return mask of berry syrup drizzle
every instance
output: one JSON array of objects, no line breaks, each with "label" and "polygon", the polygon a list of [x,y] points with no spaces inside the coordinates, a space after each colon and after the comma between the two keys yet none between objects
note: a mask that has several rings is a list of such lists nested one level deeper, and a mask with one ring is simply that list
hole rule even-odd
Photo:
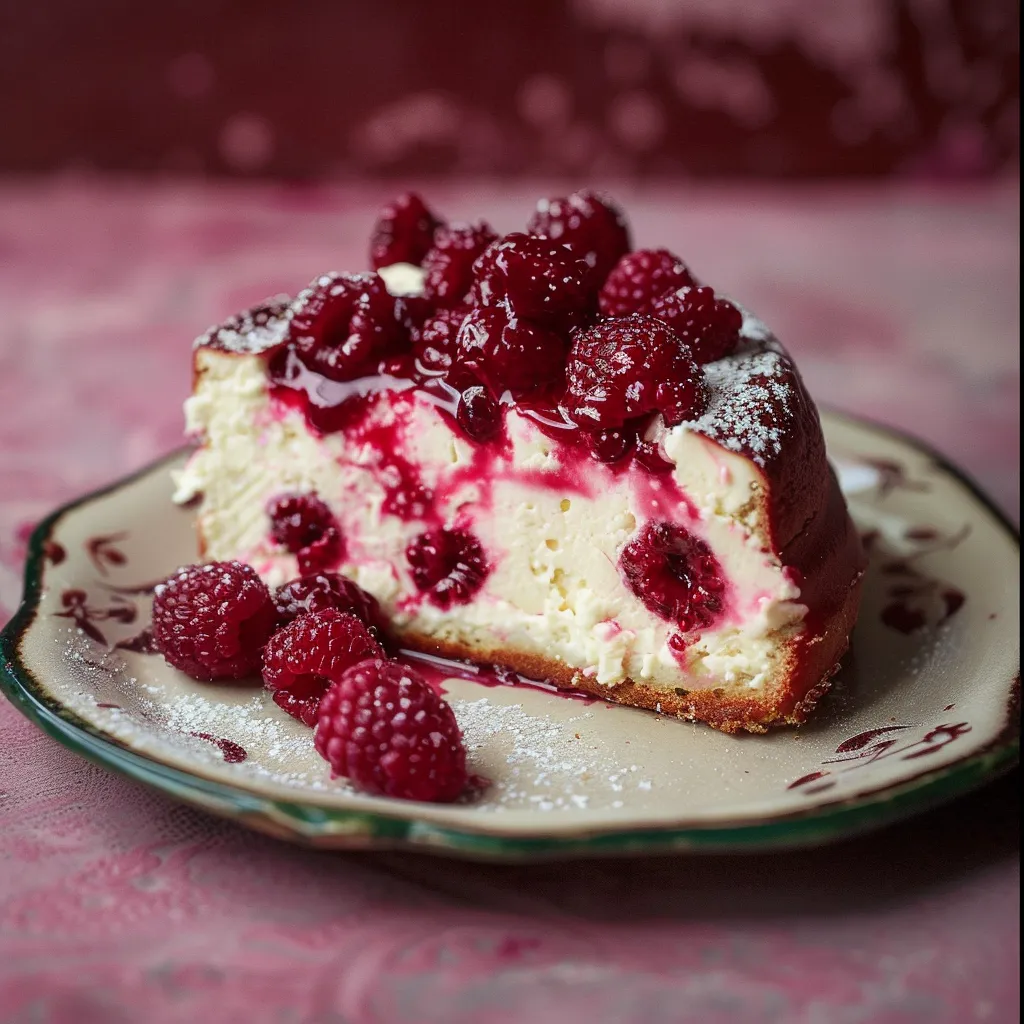
[{"label": "berry syrup drizzle", "polygon": [[588,705],[597,703],[599,698],[582,691],[559,687],[550,680],[538,680],[527,677],[500,665],[470,662],[402,648],[399,653],[399,660],[408,663],[441,697],[446,694],[445,682],[453,678],[469,681],[487,688],[510,687],[521,687],[580,701]]}]

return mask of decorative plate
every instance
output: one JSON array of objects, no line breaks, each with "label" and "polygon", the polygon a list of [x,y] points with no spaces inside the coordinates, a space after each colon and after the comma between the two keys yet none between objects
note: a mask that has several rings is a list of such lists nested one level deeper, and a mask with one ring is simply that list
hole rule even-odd
[{"label": "decorative plate", "polygon": [[860,421],[825,415],[828,448],[871,556],[864,602],[852,649],[829,697],[807,726],[740,738],[635,709],[577,700],[526,687],[488,687],[462,679],[445,684],[470,749],[471,770],[494,781],[474,804],[424,805],[367,797],[328,777],[327,766],[314,752],[310,731],[285,715],[257,688],[197,684],[146,651],[145,632],[152,583],[197,556],[190,512],[171,504],[169,471],[184,452],[57,511],[39,526],[31,540],[23,604],[0,638],[0,680],[10,700],[52,737],[88,758],[199,807],[274,835],[326,847],[406,847],[469,857],[522,858],[693,850],[744,850],[813,844],[882,825],[969,790],[1011,766],[1019,755],[1019,542],[1016,532],[956,470],[916,443]]}]

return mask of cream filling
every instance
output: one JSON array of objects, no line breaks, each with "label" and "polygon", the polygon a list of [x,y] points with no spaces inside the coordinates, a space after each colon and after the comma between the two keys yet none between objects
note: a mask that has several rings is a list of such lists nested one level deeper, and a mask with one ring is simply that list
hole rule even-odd
[{"label": "cream filling", "polygon": [[[586,462],[583,479],[567,482],[554,444],[528,419],[511,410],[507,424],[514,448],[510,463],[497,463],[481,482],[469,470],[477,449],[454,432],[421,392],[394,393],[374,407],[373,422],[398,429],[402,453],[417,466],[443,520],[474,531],[493,566],[473,601],[443,611],[422,598],[409,575],[404,552],[409,542],[427,527],[422,520],[405,521],[382,510],[390,473],[376,446],[354,442],[341,434],[312,436],[301,413],[270,401],[262,358],[201,349],[196,356],[201,381],[185,405],[188,431],[204,443],[177,477],[177,502],[203,495],[199,515],[208,559],[244,558],[274,584],[295,574],[295,560],[271,543],[265,505],[278,492],[315,490],[334,509],[347,542],[347,561],[340,569],[377,597],[400,628],[486,652],[508,647],[561,661],[610,686],[629,678],[660,688],[722,686],[735,690],[766,688],[783,667],[779,642],[796,632],[806,611],[797,589],[762,539],[763,481],[754,463],[683,427],[654,431],[675,467],[671,476],[692,507],[680,506],[656,477],[638,469],[617,476],[599,464]],[[652,614],[625,585],[616,566],[623,547],[638,528],[653,517],[677,521],[709,543],[730,582],[726,616],[689,649],[682,667],[666,642],[675,629]]]}]

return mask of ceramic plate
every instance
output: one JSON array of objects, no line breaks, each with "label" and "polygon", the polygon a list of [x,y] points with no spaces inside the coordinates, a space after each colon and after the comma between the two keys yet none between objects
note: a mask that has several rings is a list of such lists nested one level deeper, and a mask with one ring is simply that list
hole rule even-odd
[{"label": "ceramic plate", "polygon": [[864,602],[850,654],[832,692],[809,725],[758,736],[733,737],[647,712],[559,696],[538,690],[453,680],[445,686],[467,740],[472,770],[494,781],[484,797],[473,804],[434,806],[367,797],[330,778],[307,729],[283,714],[258,688],[212,686],[187,679],[144,649],[152,583],[197,557],[191,512],[171,505],[169,472],[183,453],[60,510],[40,525],[31,541],[24,602],[1,638],[2,682],[10,699],[51,736],[91,759],[197,806],[278,836],[328,847],[412,847],[463,856],[518,858],[676,850],[765,848],[817,843],[883,824],[964,792],[1015,763],[1019,750],[1019,543],[1016,533],[959,473],[916,443],[865,423],[829,415],[824,418],[828,447],[871,557]]}]

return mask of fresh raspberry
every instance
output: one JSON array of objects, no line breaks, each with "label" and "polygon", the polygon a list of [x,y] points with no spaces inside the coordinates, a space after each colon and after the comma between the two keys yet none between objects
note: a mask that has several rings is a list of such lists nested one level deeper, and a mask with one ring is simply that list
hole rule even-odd
[{"label": "fresh raspberry", "polygon": [[414,582],[419,590],[426,592],[433,603],[445,610],[454,604],[467,604],[482,584],[489,571],[481,544],[473,534],[458,529],[438,528],[420,534],[411,541],[405,551]]},{"label": "fresh raspberry", "polygon": [[433,302],[421,295],[404,295],[395,297],[395,314],[401,333],[413,342],[418,340],[425,324],[435,315],[436,311]]},{"label": "fresh raspberry", "polygon": [[623,318],[608,319],[575,336],[568,358],[565,409],[570,419],[584,429],[593,430],[620,427],[628,420],[652,412],[661,412],[667,424],[671,425],[700,416],[707,402],[703,375],[678,337],[662,321],[646,316],[636,314]]},{"label": "fresh raspberry", "polygon": [[287,625],[301,615],[315,613],[329,609],[354,615],[366,625],[375,639],[382,641],[388,634],[388,623],[376,599],[353,581],[337,573],[325,572],[302,576],[279,587],[273,596],[279,627]]},{"label": "fresh raspberry", "polygon": [[413,350],[416,358],[426,373],[440,373],[450,369],[453,364],[456,351],[456,338],[460,327],[471,310],[466,304],[449,309],[440,309],[424,323],[413,343]]},{"label": "fresh raspberry", "polygon": [[346,670],[340,680],[333,684],[321,701],[314,741],[317,752],[330,764],[333,775],[346,777],[355,787],[367,793],[403,799],[437,802],[453,802],[468,784],[465,746],[452,709],[418,674],[401,663],[378,659],[364,661]]},{"label": "fresh raspberry", "polygon": [[724,576],[720,565],[704,541],[694,536],[680,526],[666,522],[653,522],[647,524],[639,534],[625,546],[620,557],[619,567],[627,586],[649,610],[663,618],[677,624],[684,633],[696,632],[712,625],[723,606]]},{"label": "fresh raspberry", "polygon": [[528,233],[570,246],[579,253],[594,270],[594,280],[597,285],[603,283],[614,266],[630,249],[629,230],[621,210],[609,199],[590,191],[579,191],[565,198],[540,200],[527,228]]},{"label": "fresh raspberry", "polygon": [[687,345],[698,365],[718,360],[734,351],[739,341],[739,334],[743,321],[742,313],[728,301],[717,298],[711,287],[684,287],[653,299],[643,311],[667,323]]},{"label": "fresh raspberry", "polygon": [[434,235],[434,245],[422,260],[425,272],[424,295],[439,307],[452,307],[462,304],[470,291],[473,281],[473,262],[498,236],[486,222],[481,221],[476,224],[454,224],[438,228]]},{"label": "fresh raspberry", "polygon": [[259,671],[261,654],[274,627],[276,615],[269,590],[254,570],[240,561],[185,566],[155,589],[152,610],[152,632],[155,645],[170,664],[196,679],[205,681],[237,679]]},{"label": "fresh raspberry", "polygon": [[694,284],[693,278],[685,264],[675,255],[664,249],[651,250],[637,250],[622,257],[608,276],[601,289],[598,300],[600,311],[605,316],[617,317],[644,311],[650,302],[666,292]]},{"label": "fresh raspberry", "polygon": [[592,269],[567,245],[515,232],[491,244],[474,263],[474,295],[479,305],[486,307],[505,306],[517,317],[563,331],[579,325],[591,315],[593,300]]},{"label": "fresh raspberry", "polygon": [[[266,645],[263,657],[263,678],[265,687],[274,693],[275,702],[290,714],[309,725],[314,725],[317,706],[326,689],[340,678],[346,669],[364,659],[384,656],[384,651],[363,622],[353,615],[328,608],[321,611],[300,616],[274,634]],[[277,693],[284,694],[279,700]]]},{"label": "fresh raspberry", "polygon": [[419,265],[433,243],[434,230],[440,223],[418,195],[410,192],[402,194],[381,210],[372,232],[370,248],[370,261],[374,270],[401,262]]},{"label": "fresh raspberry", "polygon": [[340,562],[344,552],[343,539],[336,520],[328,506],[314,493],[298,494],[286,493],[275,497],[269,502],[267,510],[271,523],[271,536],[274,541],[296,556],[300,573],[304,575],[336,566]]},{"label": "fresh raspberry", "polygon": [[388,293],[382,280],[377,274],[348,274],[332,273],[320,276],[298,295],[294,303],[288,337],[292,346],[306,366],[335,381],[348,381],[372,372],[376,364],[390,348],[400,345],[405,335],[401,318],[406,307]]},{"label": "fresh raspberry", "polygon": [[506,390],[523,391],[556,381],[562,374],[565,360],[565,345],[560,336],[548,328],[521,318],[499,306],[474,308],[462,323],[457,338],[458,361],[475,372],[498,394]]}]

